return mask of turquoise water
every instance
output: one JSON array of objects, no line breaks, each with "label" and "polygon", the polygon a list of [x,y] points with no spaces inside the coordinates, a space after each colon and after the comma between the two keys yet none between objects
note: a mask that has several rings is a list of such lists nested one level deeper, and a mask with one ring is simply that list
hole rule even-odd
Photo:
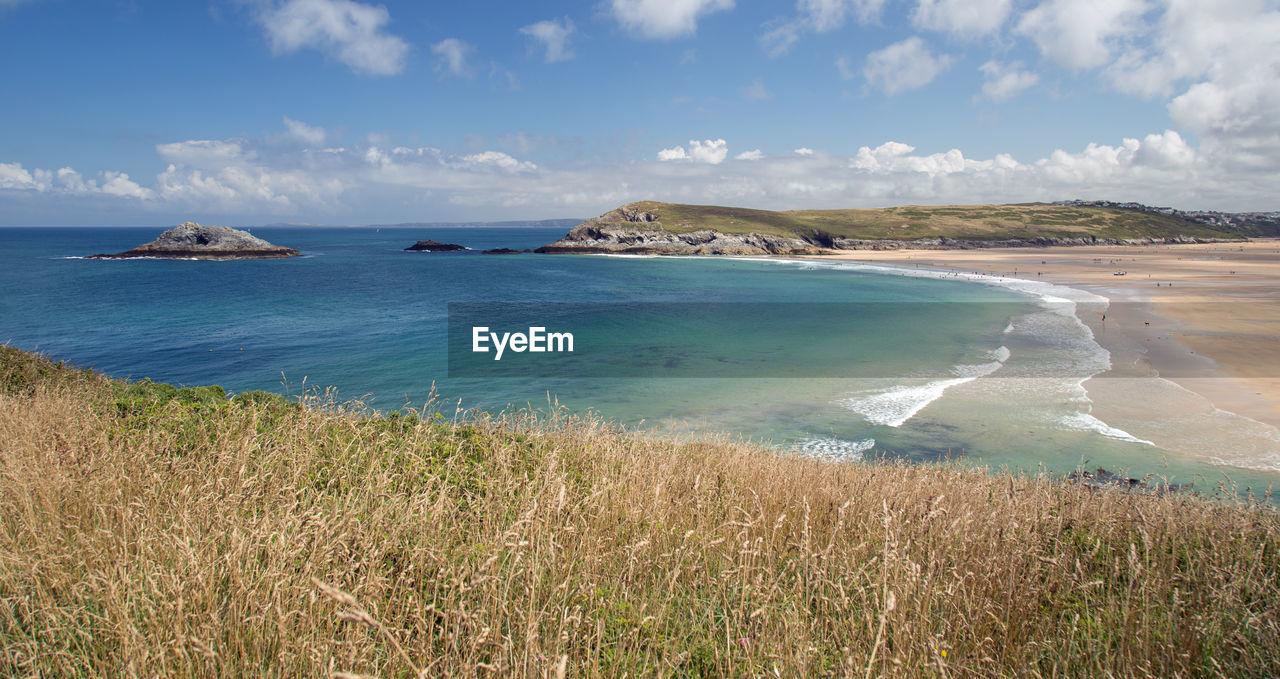
[{"label": "turquoise water", "polygon": [[[87,254],[121,251],[154,238],[159,229],[0,229],[0,341],[110,373],[182,384],[218,384],[231,391],[262,389],[293,393],[333,386],[341,398],[360,398],[382,410],[420,406],[435,392],[437,408],[545,407],[550,399],[574,410],[594,410],[620,422],[672,434],[721,431],[762,440],[786,450],[847,460],[869,456],[932,460],[950,456],[982,464],[1068,472],[1083,463],[1213,486],[1224,468],[1172,454],[1091,416],[1091,402],[1080,382],[1108,366],[1107,355],[1072,313],[1079,305],[1098,304],[1097,297],[1072,298],[1068,290],[1017,290],[960,280],[861,270],[858,266],[734,259],[408,253],[403,248],[418,239],[458,242],[476,250],[537,247],[562,235],[561,229],[253,229],[254,235],[297,249],[305,257],[272,261],[85,260]],[[552,304],[591,337],[626,336],[632,344],[654,327],[675,333],[687,344],[714,347],[728,338],[756,348],[750,353],[768,357],[760,377],[558,377],[554,372],[532,370],[525,376],[448,377],[447,316],[450,302]],[[706,304],[831,303],[834,310],[880,305],[897,310],[892,318],[761,318],[730,329],[665,320],[619,323],[589,309],[627,302]],[[1229,469],[1234,480],[1261,488],[1280,477],[1266,470]],[[645,351],[617,351],[607,361],[623,370]],[[651,354],[672,351],[657,331],[644,348]],[[830,376],[813,376],[813,365],[831,365]],[[769,377],[803,367],[805,377]]]}]

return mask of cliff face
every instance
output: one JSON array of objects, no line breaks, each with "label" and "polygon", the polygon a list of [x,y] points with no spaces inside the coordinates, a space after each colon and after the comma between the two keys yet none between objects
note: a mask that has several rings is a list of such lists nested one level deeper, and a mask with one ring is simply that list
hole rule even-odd
[{"label": "cliff face", "polygon": [[625,206],[577,225],[564,238],[535,250],[541,253],[598,253],[688,255],[726,254],[733,255],[772,254],[776,255],[819,254],[830,251],[803,239],[756,233],[728,234],[712,230],[702,230],[680,233],[666,231],[654,213]]},{"label": "cliff face", "polygon": [[121,253],[92,255],[91,258],[106,259],[138,258],[143,257],[221,259],[236,258],[270,258],[291,257],[300,255],[296,250],[275,245],[241,230],[222,226],[205,226],[192,222],[186,222],[179,226],[168,230],[152,241]]}]

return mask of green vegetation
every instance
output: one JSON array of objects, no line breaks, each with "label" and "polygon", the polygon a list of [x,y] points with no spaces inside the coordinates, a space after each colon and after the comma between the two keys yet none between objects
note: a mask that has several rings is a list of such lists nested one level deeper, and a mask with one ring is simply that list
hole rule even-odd
[{"label": "green vegetation", "polygon": [[1207,226],[1176,217],[1109,208],[1061,206],[1046,204],[943,206],[908,206],[870,209],[769,211],[740,208],[650,202],[631,203],[628,207],[657,214],[662,229],[678,233],[706,229],[727,233],[761,233],[821,240],[823,236],[867,240],[910,240],[946,237],[961,240],[987,240],[1094,237],[1123,239],[1193,237],[1212,239],[1240,239],[1240,232]]},{"label": "green vegetation", "polygon": [[227,399],[220,389],[122,382],[0,347],[0,675],[5,676],[780,676],[1275,676],[1280,673],[1280,517],[1271,506],[1233,498],[1216,502],[1187,495],[1093,490],[1066,482],[937,466],[826,463],[728,441],[672,442],[635,437],[589,418],[525,412],[456,422],[423,412],[374,416],[354,404],[301,403],[258,392]]}]

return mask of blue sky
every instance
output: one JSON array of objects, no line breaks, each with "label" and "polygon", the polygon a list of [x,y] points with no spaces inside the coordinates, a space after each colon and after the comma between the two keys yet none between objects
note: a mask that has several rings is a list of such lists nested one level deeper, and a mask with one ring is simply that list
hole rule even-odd
[{"label": "blue sky", "polygon": [[594,216],[628,200],[651,199],[783,209],[1092,198],[1229,210],[1280,208],[1280,3],[1249,0],[807,0],[751,3],[732,0],[605,0],[594,2],[369,3],[352,0],[215,0],[211,2],[0,0],[0,200],[0,224],[37,225],[303,222],[337,224]]}]

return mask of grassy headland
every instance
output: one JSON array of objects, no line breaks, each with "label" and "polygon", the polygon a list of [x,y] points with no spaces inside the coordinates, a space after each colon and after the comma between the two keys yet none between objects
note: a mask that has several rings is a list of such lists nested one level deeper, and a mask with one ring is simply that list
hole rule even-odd
[{"label": "grassy headland", "polygon": [[823,463],[734,442],[670,442],[631,437],[597,421],[554,413],[451,421],[417,415],[371,416],[357,407],[297,405],[261,392],[228,399],[219,389],[122,382],[0,348],[0,675],[377,676],[1274,676],[1280,672],[1280,517],[1270,506],[1169,494],[1099,491],[1066,482],[937,466]]},{"label": "grassy headland", "polygon": [[1241,232],[1232,229],[1212,226],[1169,215],[1100,207],[1035,204],[934,206],[909,206],[861,209],[771,211],[729,207],[676,204],[647,201],[630,204],[624,207],[654,214],[663,230],[679,233],[708,229],[724,233],[757,233],[808,239],[817,233],[840,238],[875,240],[908,240],[946,238],[958,240],[1029,240],[1037,238],[1068,238],[1131,239],[1188,237],[1211,239],[1241,239]]}]

